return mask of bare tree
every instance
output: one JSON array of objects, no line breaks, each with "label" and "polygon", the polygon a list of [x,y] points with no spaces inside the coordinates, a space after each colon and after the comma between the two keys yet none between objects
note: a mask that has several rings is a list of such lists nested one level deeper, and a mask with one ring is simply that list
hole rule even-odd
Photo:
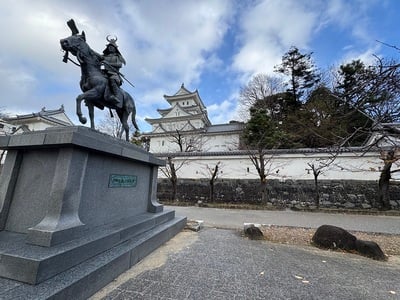
[{"label": "bare tree", "polygon": [[378,197],[374,205],[376,207],[383,210],[387,210],[391,208],[390,201],[390,191],[389,193],[390,181],[392,178],[392,174],[400,172],[400,168],[399,164],[400,160],[400,130],[392,124],[381,124],[380,128],[375,129],[378,133],[374,141],[368,146],[368,150],[372,148],[378,149],[383,165],[380,171],[380,175],[378,183]]},{"label": "bare tree", "polygon": [[201,173],[208,179],[210,188],[209,191],[209,196],[210,202],[214,202],[215,196],[215,183],[216,181],[219,177],[222,166],[221,162],[219,160],[218,162],[212,165],[208,164],[205,164],[204,169],[205,169],[204,173],[202,170]]},{"label": "bare tree", "polygon": [[170,137],[170,142],[177,145],[179,148],[179,152],[191,152],[198,151],[202,150],[202,145],[204,144],[204,140],[202,136],[199,132],[197,133],[186,133],[182,131],[176,129],[175,133],[171,134]]},{"label": "bare tree", "polygon": [[330,153],[329,152],[329,157],[325,158],[319,158],[311,162],[306,163],[310,168],[313,174],[314,180],[314,202],[317,208],[319,208],[320,204],[319,187],[319,183],[318,179],[319,175],[323,174],[336,159],[339,153],[338,148],[337,150]]},{"label": "bare tree", "polygon": [[[185,134],[177,129],[175,133],[171,133],[170,137],[170,141],[178,146],[179,153],[192,152],[200,150],[202,145],[202,139],[200,134],[196,135],[192,134]],[[162,157],[166,157],[166,166],[161,168],[160,169],[164,176],[168,178],[171,184],[172,188],[172,200],[176,200],[177,197],[178,171],[186,164],[187,160],[182,158],[177,164],[176,156],[172,153],[168,153],[168,155]]]},{"label": "bare tree", "polygon": [[[104,118],[99,121],[99,125],[97,127],[98,130],[111,136],[121,139],[123,134],[125,131],[121,123],[118,118],[113,115],[110,110],[110,114],[106,113],[104,114]],[[130,125],[129,123],[129,132],[135,132],[136,130],[131,123]]]},{"label": "bare tree", "polygon": [[[240,116],[243,120],[247,120],[249,117],[249,110],[257,103],[263,103],[267,105],[269,104],[274,105],[270,102],[266,101],[270,96],[281,93],[284,91],[285,86],[283,81],[280,77],[272,76],[265,74],[261,73],[256,75],[250,80],[248,84],[241,89],[239,98],[239,102],[241,107],[240,112]],[[273,107],[266,107],[270,110],[273,110]]]},{"label": "bare tree", "polygon": [[261,198],[262,203],[267,203],[267,180],[269,176],[279,174],[279,167],[274,165],[273,166],[274,150],[269,151],[264,149],[260,148],[256,150],[248,150],[248,155],[250,160],[254,166],[256,170],[260,180]]},{"label": "bare tree", "polygon": [[177,187],[178,179],[177,172],[185,165],[186,161],[187,160],[180,161],[177,165],[175,160],[173,156],[168,156],[166,159],[166,165],[165,167],[161,167],[160,170],[164,175],[164,176],[168,178],[170,182],[172,187],[172,191],[171,200],[174,200],[173,201],[177,199]]}]

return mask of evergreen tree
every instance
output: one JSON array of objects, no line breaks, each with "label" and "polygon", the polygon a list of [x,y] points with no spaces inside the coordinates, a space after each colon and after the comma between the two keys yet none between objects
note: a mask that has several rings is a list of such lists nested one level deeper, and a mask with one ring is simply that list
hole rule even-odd
[{"label": "evergreen tree", "polygon": [[242,138],[245,145],[250,149],[261,150],[265,149],[280,148],[285,145],[286,137],[285,133],[280,129],[277,123],[270,117],[269,113],[266,109],[262,108],[253,107],[250,111],[250,119],[247,124],[243,132]]},{"label": "evergreen tree", "polygon": [[400,88],[400,75],[399,64],[395,61],[386,61],[382,59],[378,59],[375,65],[367,66],[360,60],[355,60],[350,63],[341,65],[338,71],[338,78],[335,90],[336,94],[345,101],[351,110],[358,110],[363,112],[378,123],[383,122],[387,123],[399,121],[400,117],[400,108],[399,104]]},{"label": "evergreen tree", "polygon": [[292,46],[287,53],[284,54],[282,58],[282,64],[275,66],[275,72],[288,76],[288,80],[287,84],[288,88],[287,90],[291,95],[291,103],[293,107],[299,107],[302,100],[303,95],[311,88],[317,84],[320,80],[320,74],[316,70],[316,68],[311,58],[312,52],[307,54],[301,54],[297,47]]},{"label": "evergreen tree", "polygon": [[[348,106],[340,98],[335,95],[325,86],[320,86],[311,92],[305,104],[300,109],[289,116],[285,124],[284,129],[287,134],[291,134],[293,141],[298,145],[311,148],[324,147],[339,145],[345,140],[352,135],[354,131],[365,126],[370,123],[369,119],[358,111],[353,109],[349,110]],[[367,137],[365,131],[361,131],[346,142],[347,146],[351,145],[354,146],[362,144]]]}]

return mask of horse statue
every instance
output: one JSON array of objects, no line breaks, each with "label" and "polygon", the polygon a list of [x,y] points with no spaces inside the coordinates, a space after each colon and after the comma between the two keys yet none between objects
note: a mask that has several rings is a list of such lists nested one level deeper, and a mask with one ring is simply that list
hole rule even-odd
[{"label": "horse statue", "polygon": [[136,130],[140,130],[135,120],[136,110],[134,101],[130,94],[119,87],[116,96],[122,104],[122,107],[117,106],[114,102],[108,101],[107,94],[109,90],[108,78],[101,69],[103,59],[101,55],[90,48],[86,41],[85,32],[80,33],[72,19],[67,23],[72,32],[71,36],[60,40],[61,48],[65,51],[64,62],[68,62],[68,52],[77,57],[81,71],[81,75],[80,86],[83,93],[77,96],[76,101],[76,112],[80,122],[84,124],[88,121],[83,115],[81,109],[81,104],[83,100],[87,106],[90,120],[91,128],[95,130],[94,119],[94,106],[102,110],[106,107],[110,109],[110,114],[113,108],[117,113],[125,132],[126,141],[129,141],[129,131],[128,118],[131,114],[131,120]]}]

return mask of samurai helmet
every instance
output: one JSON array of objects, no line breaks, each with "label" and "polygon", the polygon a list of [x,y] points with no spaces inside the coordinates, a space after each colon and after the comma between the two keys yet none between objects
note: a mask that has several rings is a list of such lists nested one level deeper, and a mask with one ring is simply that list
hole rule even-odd
[{"label": "samurai helmet", "polygon": [[117,37],[115,36],[108,35],[106,38],[106,39],[109,43],[106,45],[106,49],[103,52],[103,54],[109,54],[108,46],[112,46],[116,49],[117,53],[121,54],[118,49],[118,47],[116,43],[117,41]]}]

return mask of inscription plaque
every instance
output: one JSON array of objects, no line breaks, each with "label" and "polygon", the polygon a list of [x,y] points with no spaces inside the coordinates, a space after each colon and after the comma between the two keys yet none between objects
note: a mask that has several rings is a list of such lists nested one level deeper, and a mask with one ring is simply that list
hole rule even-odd
[{"label": "inscription plaque", "polygon": [[127,175],[115,174],[111,174],[109,178],[109,188],[128,187],[135,187],[137,183],[137,176],[133,175]]}]

